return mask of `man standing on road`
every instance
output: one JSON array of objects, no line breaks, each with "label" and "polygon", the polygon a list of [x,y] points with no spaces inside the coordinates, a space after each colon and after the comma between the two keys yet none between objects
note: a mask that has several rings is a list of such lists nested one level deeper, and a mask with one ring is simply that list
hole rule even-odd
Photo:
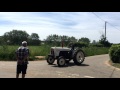
[{"label": "man standing on road", "polygon": [[16,52],[17,64],[16,77],[17,78],[19,78],[19,75],[22,71],[22,78],[25,78],[25,76],[27,69],[28,60],[29,56],[28,58],[29,54],[29,49],[27,47],[27,43],[28,42],[24,41],[22,42],[22,46],[19,47]]}]

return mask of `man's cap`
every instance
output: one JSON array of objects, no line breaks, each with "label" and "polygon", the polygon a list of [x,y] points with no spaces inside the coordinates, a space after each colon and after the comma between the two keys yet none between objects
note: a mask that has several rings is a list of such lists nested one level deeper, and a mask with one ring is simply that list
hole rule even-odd
[{"label": "man's cap", "polygon": [[23,41],[22,44],[27,44],[27,42],[25,41]]}]

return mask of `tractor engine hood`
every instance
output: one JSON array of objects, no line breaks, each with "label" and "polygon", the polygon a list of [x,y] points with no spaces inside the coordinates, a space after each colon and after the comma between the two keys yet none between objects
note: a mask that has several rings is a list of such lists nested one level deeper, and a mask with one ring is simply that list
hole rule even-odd
[{"label": "tractor engine hood", "polygon": [[58,51],[70,51],[72,49],[65,47],[52,47],[50,48]]}]

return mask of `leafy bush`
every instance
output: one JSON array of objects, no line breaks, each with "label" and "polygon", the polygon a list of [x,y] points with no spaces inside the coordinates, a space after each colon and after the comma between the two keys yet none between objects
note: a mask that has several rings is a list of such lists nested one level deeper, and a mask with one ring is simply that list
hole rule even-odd
[{"label": "leafy bush", "polygon": [[103,47],[87,47],[85,48],[85,47],[81,49],[85,52],[85,56],[91,56],[104,54],[108,54],[109,50],[109,48]]},{"label": "leafy bush", "polygon": [[112,45],[110,49],[109,48],[109,53],[110,59],[111,59],[113,63],[120,63],[120,45]]},{"label": "leafy bush", "polygon": [[105,46],[99,43],[96,44],[90,44],[89,47],[103,47]]},{"label": "leafy bush", "polygon": [[88,44],[86,43],[81,43],[83,42],[79,43],[70,43],[69,42],[68,47],[71,47],[73,45],[76,47],[82,48],[83,47],[88,47]]}]

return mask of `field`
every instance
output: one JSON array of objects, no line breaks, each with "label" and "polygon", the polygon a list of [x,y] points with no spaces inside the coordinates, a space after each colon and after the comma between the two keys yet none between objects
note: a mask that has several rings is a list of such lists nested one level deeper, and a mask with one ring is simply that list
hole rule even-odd
[{"label": "field", "polygon": [[[49,54],[51,46],[47,45],[43,45],[41,46],[28,46],[28,47],[30,50],[30,60],[36,60],[35,56],[47,56]],[[15,52],[19,46],[7,46],[3,45],[5,46],[0,46],[0,60],[16,60],[15,57]],[[108,52],[109,48],[101,47],[85,47],[87,48],[82,48],[82,49],[85,53],[86,56],[90,56],[104,54],[108,54]]]}]

